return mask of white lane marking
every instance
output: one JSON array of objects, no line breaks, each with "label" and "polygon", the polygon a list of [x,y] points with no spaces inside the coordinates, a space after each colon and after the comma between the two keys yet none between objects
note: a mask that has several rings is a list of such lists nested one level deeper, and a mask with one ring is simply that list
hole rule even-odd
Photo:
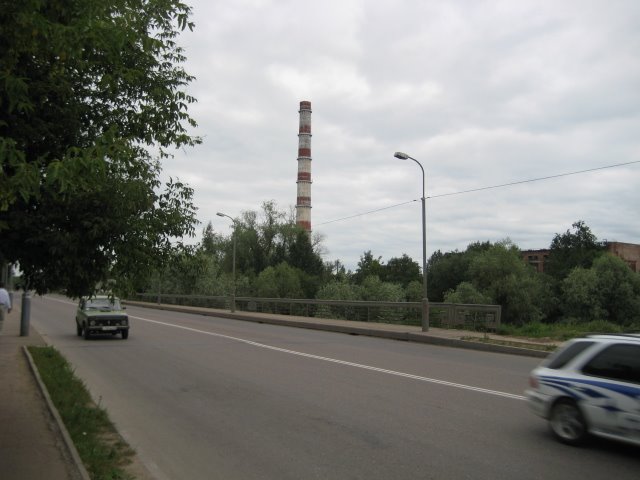
[{"label": "white lane marking", "polygon": [[68,301],[69,300],[60,299],[48,296],[44,296],[41,298],[48,300],[57,301],[55,302],[63,303],[71,305],[76,305],[76,302]]},{"label": "white lane marking", "polygon": [[[425,382],[462,389],[518,400],[527,400],[524,396],[451,382],[381,368],[357,363],[340,360],[277,347],[226,335],[173,324],[144,318],[136,316],[128,315],[132,318],[148,322],[217,337],[240,342],[257,347],[312,359],[378,372],[410,379]],[[47,297],[47,299],[53,300],[62,303],[72,303],[63,300]]]},{"label": "white lane marking", "polygon": [[253,346],[279,352],[313,359],[382,373],[410,379],[425,382],[467,390],[518,400],[527,400],[524,396],[456,383],[410,374],[337,359],[315,355],[268,345],[240,338],[193,328],[130,315],[130,317],[147,322],[217,337],[239,342]]}]

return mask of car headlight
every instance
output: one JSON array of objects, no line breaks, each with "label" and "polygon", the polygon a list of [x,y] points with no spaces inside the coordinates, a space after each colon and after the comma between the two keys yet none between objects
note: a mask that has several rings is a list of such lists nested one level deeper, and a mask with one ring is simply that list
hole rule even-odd
[{"label": "car headlight", "polygon": [[96,325],[96,321],[95,320],[91,320],[90,323],[91,326],[95,326]]}]

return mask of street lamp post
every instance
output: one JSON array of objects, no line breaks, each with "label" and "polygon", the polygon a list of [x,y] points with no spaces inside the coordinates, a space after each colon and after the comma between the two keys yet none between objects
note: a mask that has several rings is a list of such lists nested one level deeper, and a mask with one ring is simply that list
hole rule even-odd
[{"label": "street lamp post", "polygon": [[236,304],[236,220],[230,216],[220,212],[217,212],[216,215],[222,217],[226,217],[230,219],[233,223],[233,240],[232,269],[232,288],[231,303],[230,308],[231,312],[235,312]]},{"label": "street lamp post", "polygon": [[425,203],[426,199],[425,194],[425,174],[423,166],[419,161],[403,152],[396,152],[393,157],[403,160],[411,159],[418,164],[422,172],[422,195],[421,199],[422,207],[422,228],[423,272],[423,288],[422,311],[422,331],[429,331],[429,303],[427,293],[427,268],[426,245],[426,208]]}]

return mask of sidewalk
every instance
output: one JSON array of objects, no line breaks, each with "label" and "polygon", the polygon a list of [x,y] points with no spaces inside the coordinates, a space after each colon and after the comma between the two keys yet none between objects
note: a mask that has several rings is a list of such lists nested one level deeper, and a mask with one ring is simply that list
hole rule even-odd
[{"label": "sidewalk", "polygon": [[64,442],[62,434],[53,416],[41,391],[22,347],[33,345],[44,346],[45,342],[32,326],[28,337],[20,337],[20,300],[16,297],[13,312],[6,315],[3,329],[0,335],[0,477],[4,480],[74,480],[82,478]]}]

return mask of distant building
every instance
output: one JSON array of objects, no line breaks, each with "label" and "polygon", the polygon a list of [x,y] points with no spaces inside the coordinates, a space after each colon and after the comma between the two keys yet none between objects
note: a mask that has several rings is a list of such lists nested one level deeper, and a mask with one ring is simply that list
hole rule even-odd
[{"label": "distant building", "polygon": [[[636,244],[617,242],[605,242],[606,250],[620,258],[635,272],[640,272],[640,244]],[[544,267],[549,255],[550,250],[546,249],[538,250],[522,250],[521,254],[524,261],[535,268],[537,272],[544,273]]]},{"label": "distant building", "polygon": [[542,249],[540,250],[531,250],[521,251],[521,254],[524,261],[535,268],[537,272],[541,273],[544,272],[544,265],[549,255],[549,250]]},{"label": "distant building", "polygon": [[617,242],[606,242],[607,251],[617,256],[626,262],[634,272],[640,272],[640,245],[636,244]]}]

